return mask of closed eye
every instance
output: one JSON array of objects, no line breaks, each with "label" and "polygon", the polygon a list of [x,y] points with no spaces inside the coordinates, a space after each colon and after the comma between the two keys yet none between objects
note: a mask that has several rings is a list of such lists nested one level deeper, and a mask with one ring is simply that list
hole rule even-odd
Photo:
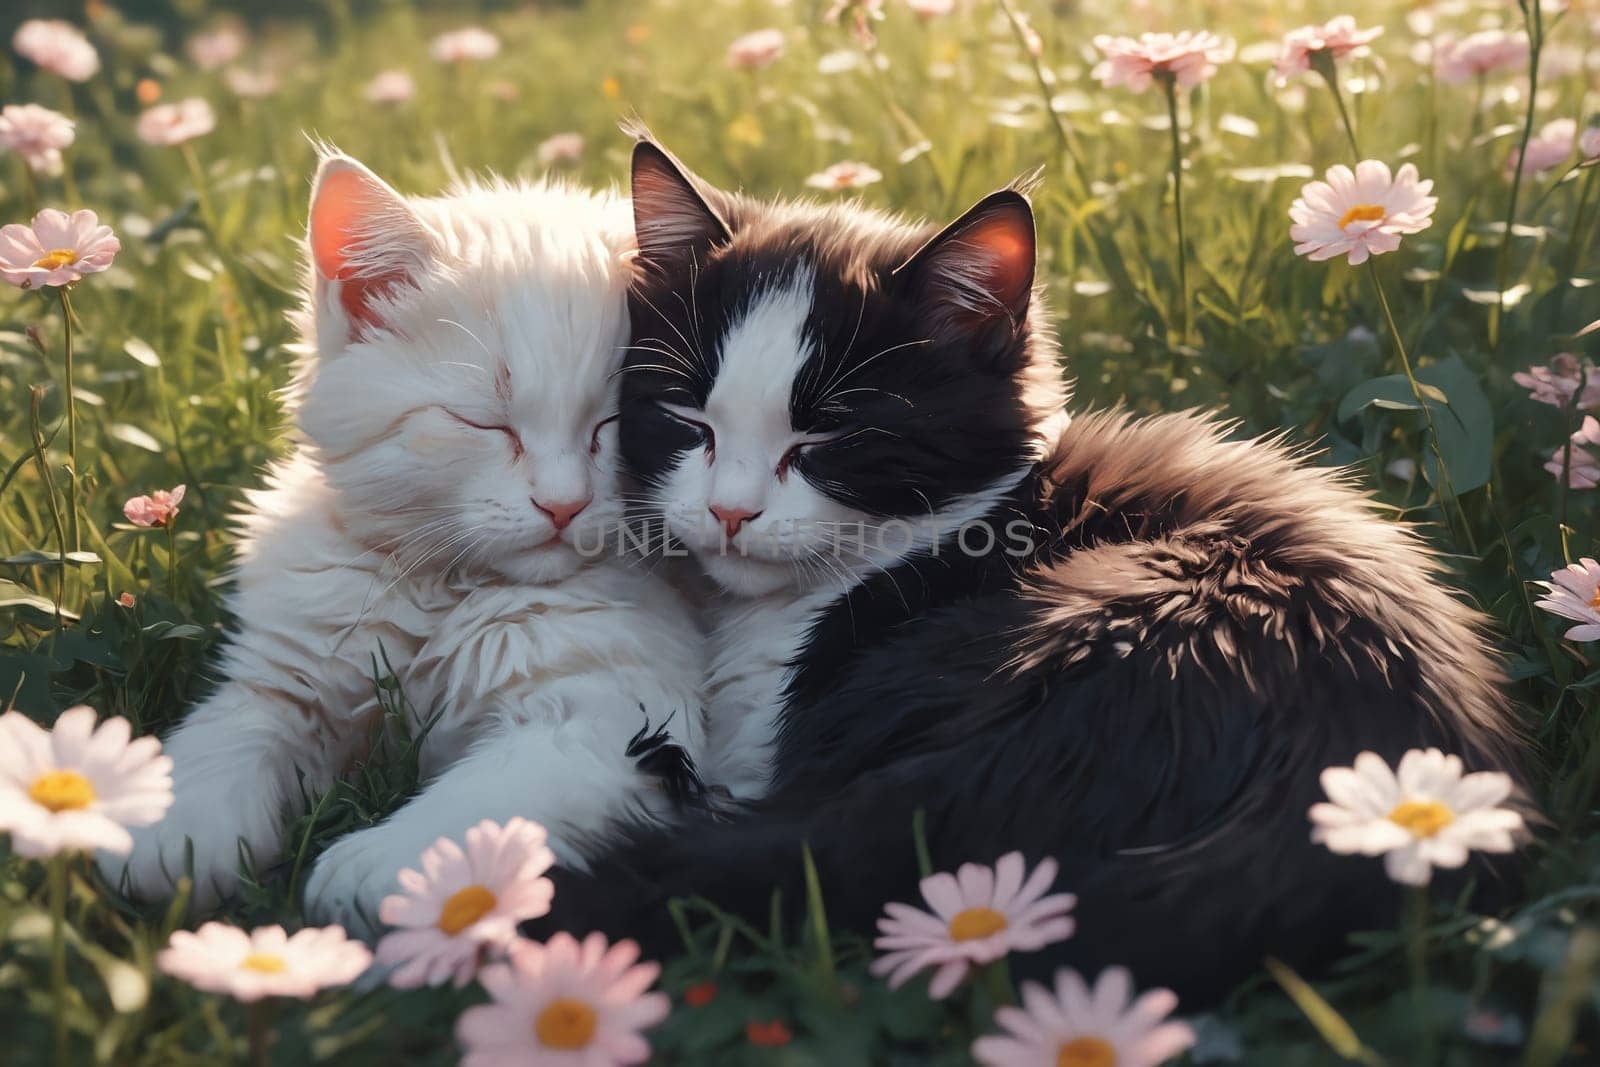
[{"label": "closed eye", "polygon": [[501,424],[484,424],[465,417],[456,412],[446,409],[446,413],[455,420],[465,425],[478,430],[503,434],[511,444],[514,458],[519,459],[526,453],[523,442],[518,432],[512,426]]},{"label": "closed eye", "polygon": [[781,482],[786,478],[790,470],[803,454],[805,450],[834,442],[844,435],[843,431],[825,434],[812,434],[790,446],[781,457],[776,469],[776,476]]},{"label": "closed eye", "polygon": [[612,415],[600,420],[595,426],[592,433],[590,445],[590,455],[598,455],[601,447],[600,434],[606,425],[616,421],[618,417],[617,415]]},{"label": "closed eye", "polygon": [[662,412],[675,421],[696,431],[709,454],[715,452],[715,436],[712,426],[689,413],[693,410],[674,405],[661,403],[657,405]]}]

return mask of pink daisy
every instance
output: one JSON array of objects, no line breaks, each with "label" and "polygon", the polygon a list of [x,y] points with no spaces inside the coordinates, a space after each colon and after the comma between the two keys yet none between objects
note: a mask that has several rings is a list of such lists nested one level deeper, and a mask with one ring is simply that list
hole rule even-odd
[{"label": "pink daisy", "polygon": [[581,943],[563,931],[544,944],[518,940],[510,946],[507,962],[484,967],[479,979],[492,1001],[466,1009],[457,1021],[457,1038],[465,1050],[461,1067],[509,1067],[518,1063],[546,1067],[601,1067],[645,1062],[651,1049],[641,1032],[661,1022],[670,1011],[670,999],[661,992],[647,992],[661,970],[656,963],[638,963],[639,948],[632,940],[608,946],[605,936],[593,932]]},{"label": "pink daisy", "polygon": [[398,874],[403,893],[385,897],[378,913],[385,924],[401,928],[384,936],[377,948],[378,963],[399,966],[389,981],[398,988],[439,985],[452,977],[457,988],[471,980],[485,952],[502,949],[516,938],[518,923],[548,913],[554,886],[544,875],[554,861],[543,826],[515,817],[502,827],[487,819],[466,832],[466,849],[443,837],[421,855],[421,871],[407,868]]},{"label": "pink daisy", "polygon": [[585,140],[581,134],[574,132],[564,132],[555,134],[541,142],[536,150],[536,156],[540,164],[547,167],[559,162],[575,162],[582,158],[585,148]]},{"label": "pink daisy", "polygon": [[[1512,375],[1513,382],[1529,390],[1532,400],[1564,409],[1577,398],[1576,407],[1580,410],[1600,409],[1600,369],[1587,356],[1581,360],[1571,353],[1560,353],[1552,357],[1548,366],[1536,365]],[[1578,397],[1581,382],[1582,392]]]},{"label": "pink daisy", "polygon": [[1600,125],[1586,125],[1579,138],[1579,148],[1581,156],[1585,161],[1600,160]]},{"label": "pink daisy", "polygon": [[823,16],[824,21],[837,25],[845,24],[861,46],[869,49],[875,47],[877,39],[871,27],[871,22],[885,19],[884,0],[836,0]]},{"label": "pink daisy", "polygon": [[215,127],[215,116],[208,102],[201,98],[189,98],[178,102],[152,107],[141,114],[136,127],[137,136],[148,144],[160,146],[175,146],[212,132]]},{"label": "pink daisy", "polygon": [[1435,68],[1440,80],[1452,84],[1462,84],[1501,69],[1520,67],[1528,61],[1529,43],[1525,34],[1512,34],[1502,30],[1486,30],[1458,39],[1448,37],[1440,40],[1435,51]]},{"label": "pink daisy", "polygon": [[1387,164],[1377,160],[1360,161],[1353,173],[1346,165],[1337,165],[1326,171],[1326,180],[1306,184],[1290,209],[1292,239],[1297,242],[1294,251],[1317,262],[1347,254],[1349,264],[1359,265],[1372,256],[1397,250],[1403,235],[1416,234],[1429,226],[1438,199],[1429,195],[1433,181],[1420,180],[1415,166],[1407,162],[1393,177]]},{"label": "pink daisy", "polygon": [[781,57],[785,49],[785,36],[780,29],[768,28],[751,32],[738,37],[729,45],[726,55],[726,64],[735,69],[749,70],[765,68]]},{"label": "pink daisy", "polygon": [[176,931],[156,958],[158,969],[205,992],[223,993],[246,1003],[273,996],[309,999],[322,989],[348,984],[365,971],[371,961],[371,953],[363,944],[349,939],[342,927],[306,928],[288,936],[281,926],[266,926],[249,932],[215,921],[203,924],[196,932]]},{"label": "pink daisy", "polygon": [[370,102],[384,104],[397,104],[410,101],[416,95],[416,85],[411,75],[403,70],[394,69],[381,72],[370,81],[363,91],[364,98]]},{"label": "pink daisy", "polygon": [[99,224],[97,214],[86,208],[69,214],[55,209],[44,209],[35,216],[30,226],[10,224],[0,228],[0,279],[25,289],[47,286],[64,286],[80,280],[84,275],[101,272],[110,267],[121,247],[111,228]]},{"label": "pink daisy", "polygon": [[1015,950],[1033,951],[1072,936],[1076,922],[1067,914],[1077,902],[1072,893],[1047,894],[1059,870],[1055,861],[1046,857],[1029,876],[1020,851],[1002,855],[993,868],[965,863],[954,876],[942,871],[922,880],[920,890],[933,911],[929,913],[898,902],[887,904],[874,947],[887,952],[871,965],[873,975],[888,976],[889,987],[897,989],[917,973],[936,967],[929,994],[939,1000],[951,993],[974,965],[985,965]]},{"label": "pink daisy", "polygon": [[59,173],[62,165],[61,151],[73,144],[75,137],[75,122],[64,115],[36,104],[6,105],[0,112],[0,147],[17,152],[34,172],[48,174]]},{"label": "pink daisy", "polygon": [[279,78],[275,73],[265,70],[253,70],[234,66],[225,71],[223,77],[225,83],[231,91],[241,98],[254,99],[270,96],[280,88]]},{"label": "pink daisy", "polygon": [[1234,43],[1212,33],[1186,31],[1175,35],[1168,33],[1146,33],[1137,38],[1102,35],[1094,37],[1093,44],[1106,57],[1091,73],[1106,87],[1125,86],[1137,92],[1145,91],[1156,78],[1172,78],[1180,89],[1190,89],[1213,76],[1219,63],[1229,60],[1234,56]]},{"label": "pink daisy", "polygon": [[1039,983],[1027,982],[1021,986],[1022,1007],[1005,1006],[996,1010],[995,1019],[1005,1034],[982,1036],[972,1046],[973,1059],[985,1067],[1154,1067],[1194,1046],[1196,1036],[1190,1025],[1166,1018],[1177,1008],[1177,996],[1168,989],[1152,989],[1136,997],[1130,972],[1119,966],[1103,970],[1091,989],[1074,969],[1057,970],[1054,993]]},{"label": "pink daisy", "polygon": [[1525,153],[1520,154],[1514,149],[1507,161],[1507,170],[1515,169],[1520,165],[1523,174],[1537,174],[1546,172],[1566,162],[1572,155],[1577,139],[1577,125],[1574,119],[1564,118],[1551,121],[1544,125],[1537,135],[1530,138]]},{"label": "pink daisy", "polygon": [[129,522],[139,527],[165,527],[176,518],[186,494],[186,485],[178,485],[170,491],[158,490],[151,494],[132,497],[124,503],[123,512]]},{"label": "pink daisy", "polygon": [[1576,641],[1600,640],[1600,564],[1592,558],[1585,557],[1578,562],[1554,572],[1550,581],[1534,583],[1545,589],[1544,596],[1536,602],[1537,606],[1550,613],[1580,624],[1565,631],[1564,639]]},{"label": "pink daisy", "polygon": [[1310,71],[1314,56],[1325,53],[1336,65],[1349,58],[1367,55],[1370,51],[1369,44],[1384,32],[1382,27],[1359,29],[1351,15],[1341,15],[1320,26],[1306,26],[1289,32],[1284,38],[1281,51],[1275,65],[1277,79],[1280,85],[1286,83],[1290,77]]},{"label": "pink daisy", "polygon": [[806,179],[806,186],[831,191],[839,191],[863,187],[882,180],[882,173],[868,164],[854,161],[843,161],[832,165]]},{"label": "pink daisy", "polygon": [[498,54],[501,47],[500,38],[483,28],[473,26],[445,33],[434,38],[430,46],[430,53],[434,59],[441,62],[458,63],[487,60]]},{"label": "pink daisy", "polygon": [[100,60],[95,48],[76,27],[65,21],[52,19],[30,19],[20,24],[13,37],[13,46],[17,53],[43,69],[74,82],[85,82],[100,70]]},{"label": "pink daisy", "polygon": [[237,59],[243,53],[246,41],[242,32],[236,26],[222,25],[195,33],[186,41],[186,51],[193,62],[203,70],[213,70],[223,67]]},{"label": "pink daisy", "polygon": [[1593,416],[1585,416],[1580,428],[1570,435],[1572,446],[1569,461],[1565,447],[1555,449],[1543,467],[1559,481],[1566,469],[1569,488],[1587,490],[1600,486],[1600,457],[1588,449],[1600,445],[1600,422]]}]

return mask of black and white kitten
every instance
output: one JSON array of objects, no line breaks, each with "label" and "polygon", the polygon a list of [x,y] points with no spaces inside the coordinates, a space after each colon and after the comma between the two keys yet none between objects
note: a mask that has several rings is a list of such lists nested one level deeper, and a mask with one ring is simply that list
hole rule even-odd
[{"label": "black and white kitten", "polygon": [[583,888],[557,894],[558,920],[664,939],[668,897],[700,895],[737,914],[765,917],[775,885],[792,917],[803,907],[801,844],[814,852],[831,923],[868,933],[885,901],[915,899],[914,813],[922,811],[936,869],[1020,851],[1061,860],[1060,887],[1079,894],[1077,936],[1030,959],[1031,966],[1129,964],[1141,983],[1169,985],[1189,999],[1214,999],[1270,952],[1308,964],[1338,947],[1347,931],[1386,920],[1396,893],[1371,865],[1312,845],[1305,812],[1320,795],[1318,772],[1370,749],[1390,759],[1421,745],[1459,754],[1470,768],[1516,771],[1517,737],[1477,615],[1449,595],[1427,550],[1331,472],[1299,465],[1275,444],[1227,442],[1217,424],[1192,415],[1064,417],[1057,353],[1034,291],[1034,218],[1021,190],[1000,190],[939,232],[855,207],[765,203],[708,188],[648,141],[633,156],[633,204],[642,265],[631,302],[633,344],[622,404],[622,451],[667,525],[717,583],[707,776],[744,802],[731,818],[690,816],[673,833],[645,830],[600,858]]}]

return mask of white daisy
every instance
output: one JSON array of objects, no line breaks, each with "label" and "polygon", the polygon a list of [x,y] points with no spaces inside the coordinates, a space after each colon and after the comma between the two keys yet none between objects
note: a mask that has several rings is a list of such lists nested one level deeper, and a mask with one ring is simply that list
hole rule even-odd
[{"label": "white daisy", "polygon": [[1512,851],[1525,825],[1520,813],[1496,806],[1509,798],[1514,788],[1510,776],[1499,772],[1464,773],[1461,758],[1432,749],[1406,751],[1395,771],[1376,753],[1364,752],[1357,756],[1353,767],[1333,767],[1323,770],[1320,781],[1331,802],[1315,803],[1308,814],[1314,825],[1312,840],[1339,854],[1385,855],[1385,870],[1394,881],[1418,887],[1429,883],[1433,867],[1458,868],[1464,865],[1471,851],[1503,853]]},{"label": "white daisy", "polygon": [[386,897],[379,906],[382,922],[400,928],[386,935],[377,946],[377,961],[383,964],[400,965],[389,980],[396,987],[438,986],[452,977],[457,988],[471,980],[487,950],[502,949],[515,939],[519,922],[548,913],[554,886],[544,875],[554,861],[543,826],[515,817],[502,827],[487,819],[465,833],[466,849],[443,837],[421,855],[421,870],[402,869],[398,879],[404,892]]},{"label": "white daisy", "polygon": [[49,732],[15,711],[0,715],[0,832],[9,832],[15,852],[26,857],[45,857],[68,851],[100,849],[119,854],[131,852],[132,840],[127,828],[147,826],[159,821],[173,801],[171,762],[154,736],[131,739],[131,726],[125,718],[111,718],[96,728],[96,712],[85,705],[62,712]]}]

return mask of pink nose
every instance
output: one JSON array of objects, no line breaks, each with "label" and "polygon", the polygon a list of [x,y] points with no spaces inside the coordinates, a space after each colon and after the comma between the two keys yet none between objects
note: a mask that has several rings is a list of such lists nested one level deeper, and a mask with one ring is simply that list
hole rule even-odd
[{"label": "pink nose", "polygon": [[722,526],[728,539],[736,536],[742,525],[754,518],[758,517],[761,513],[737,508],[725,508],[713,505],[709,509]]},{"label": "pink nose", "polygon": [[586,498],[582,500],[552,503],[541,503],[536,498],[532,500],[533,505],[547,516],[558,532],[564,530],[590,503],[593,498]]}]

